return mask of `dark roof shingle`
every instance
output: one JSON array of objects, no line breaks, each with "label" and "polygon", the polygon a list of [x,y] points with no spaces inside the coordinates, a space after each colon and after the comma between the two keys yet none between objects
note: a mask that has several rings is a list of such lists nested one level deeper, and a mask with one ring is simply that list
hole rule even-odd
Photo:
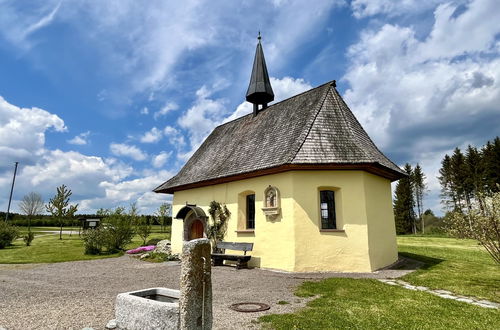
[{"label": "dark roof shingle", "polygon": [[210,181],[287,165],[291,166],[310,165],[342,165],[347,168],[357,165],[370,165],[378,168],[378,172],[393,180],[405,175],[400,169],[379,151],[363,129],[332,84],[328,83],[305,92],[270,106],[256,116],[250,114],[219,126],[212,132],[179,172],[178,174],[158,187],[153,191],[170,193],[191,185]]}]

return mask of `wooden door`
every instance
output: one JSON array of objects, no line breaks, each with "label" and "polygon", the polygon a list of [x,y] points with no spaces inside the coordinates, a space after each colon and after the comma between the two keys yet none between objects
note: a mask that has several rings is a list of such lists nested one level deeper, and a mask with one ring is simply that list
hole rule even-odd
[{"label": "wooden door", "polygon": [[204,231],[203,224],[200,220],[194,220],[191,225],[191,227],[189,233],[189,240],[191,240],[199,238],[203,238]]}]

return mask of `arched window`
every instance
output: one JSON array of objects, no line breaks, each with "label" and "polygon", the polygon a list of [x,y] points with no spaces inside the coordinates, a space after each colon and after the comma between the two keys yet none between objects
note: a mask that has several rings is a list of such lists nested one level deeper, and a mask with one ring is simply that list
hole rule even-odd
[{"label": "arched window", "polygon": [[331,190],[320,190],[320,211],[321,225],[321,229],[337,229],[336,223],[335,200],[335,192]]}]

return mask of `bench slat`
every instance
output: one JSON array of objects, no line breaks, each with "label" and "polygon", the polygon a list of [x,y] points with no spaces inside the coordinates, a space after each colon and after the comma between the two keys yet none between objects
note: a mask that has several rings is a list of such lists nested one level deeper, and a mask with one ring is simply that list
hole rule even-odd
[{"label": "bench slat", "polygon": [[217,248],[224,249],[234,250],[239,251],[252,251],[253,247],[253,243],[230,242],[218,242],[217,244]]}]

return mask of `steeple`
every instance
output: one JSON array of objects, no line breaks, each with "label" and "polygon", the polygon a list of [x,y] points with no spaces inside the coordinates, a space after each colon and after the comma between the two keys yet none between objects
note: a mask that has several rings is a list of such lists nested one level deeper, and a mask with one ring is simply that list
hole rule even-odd
[{"label": "steeple", "polygon": [[[250,83],[246,95],[246,100],[254,105],[254,116],[257,115],[258,111],[266,108],[268,103],[274,100],[274,94],[271,85],[267,69],[261,42],[261,36],[259,31],[258,39],[251,77]],[[258,105],[262,105],[262,109],[258,109]]]}]

